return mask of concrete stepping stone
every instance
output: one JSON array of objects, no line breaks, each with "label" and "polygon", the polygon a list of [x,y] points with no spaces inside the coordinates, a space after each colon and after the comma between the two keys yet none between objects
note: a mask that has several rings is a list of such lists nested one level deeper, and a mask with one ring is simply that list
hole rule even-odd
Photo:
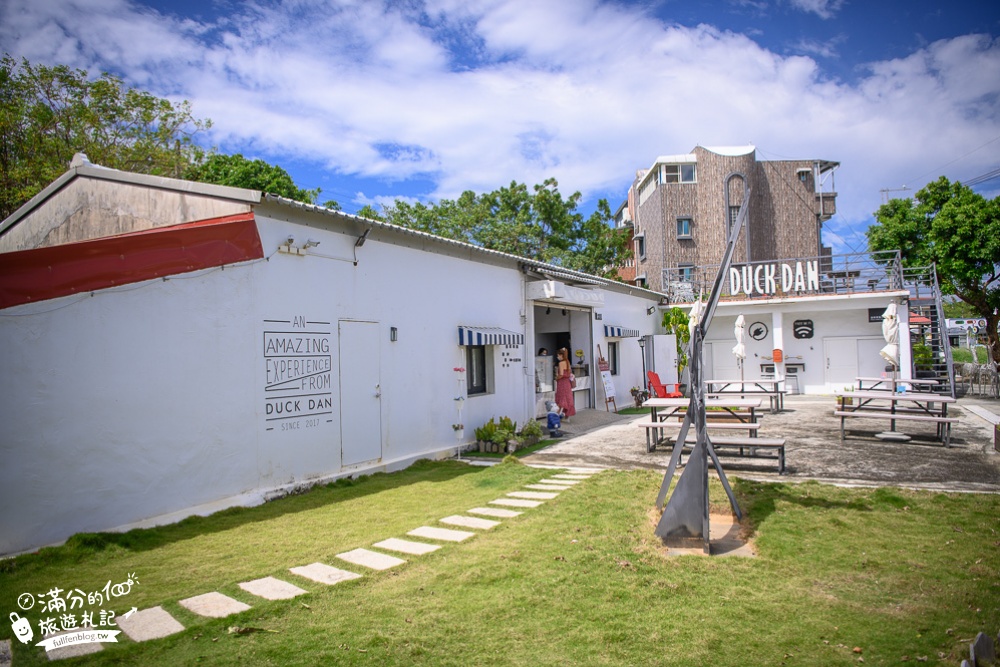
[{"label": "concrete stepping stone", "polygon": [[335,555],[336,557],[353,564],[377,570],[386,570],[406,563],[406,561],[395,557],[361,548]]},{"label": "concrete stepping stone", "polygon": [[537,483],[546,484],[568,486],[573,486],[579,484],[581,480],[577,480],[556,478],[547,479],[541,480]]},{"label": "concrete stepping stone", "polygon": [[[46,655],[49,661],[59,660],[81,656],[95,653],[103,650],[103,644],[95,642],[87,642],[54,648],[46,651]],[[88,630],[84,628],[77,628],[72,630],[44,635],[44,639],[48,639],[65,635],[69,635]],[[6,665],[8,667],[12,664],[11,660],[4,661],[2,649],[0,651],[0,666]]]},{"label": "concrete stepping stone", "polygon": [[440,519],[441,523],[469,528],[488,530],[500,525],[500,522],[486,519],[456,515],[453,515]]},{"label": "concrete stepping stone", "polygon": [[512,507],[529,508],[534,508],[543,504],[543,502],[537,501],[518,499],[506,498],[491,500],[488,504]]},{"label": "concrete stepping stone", "polygon": [[178,604],[195,613],[206,617],[221,618],[243,611],[251,609],[249,605],[217,592],[211,592],[179,601]]},{"label": "concrete stepping stone", "polygon": [[537,500],[550,500],[555,498],[560,494],[553,492],[554,493],[549,493],[534,491],[525,491],[521,492],[511,492],[505,495],[514,498]]},{"label": "concrete stepping stone", "polygon": [[415,537],[420,537],[444,541],[459,542],[474,536],[475,533],[464,531],[423,526],[406,533]]},{"label": "concrete stepping stone", "polygon": [[436,545],[417,542],[395,538],[390,538],[374,544],[373,546],[391,551],[395,551],[412,555],[423,555],[432,552],[441,548],[441,545]]},{"label": "concrete stepping stone", "polygon": [[529,489],[545,491],[565,491],[573,487],[568,486],[549,484],[545,484],[539,483],[537,484],[529,484],[525,485],[525,488]]},{"label": "concrete stepping stone", "polygon": [[285,581],[270,576],[267,577],[238,584],[240,588],[254,595],[270,600],[290,599],[303,594],[307,593],[307,591]]},{"label": "concrete stepping stone", "polygon": [[521,512],[499,508],[478,507],[468,510],[468,513],[501,518],[512,518],[524,514]]},{"label": "concrete stepping stone", "polygon": [[138,611],[127,618],[118,615],[115,620],[119,629],[134,641],[139,642],[165,637],[184,630],[184,626],[182,625],[160,606]]},{"label": "concrete stepping stone", "polygon": [[290,568],[292,573],[317,582],[329,585],[334,585],[341,582],[361,578],[362,575],[332,567],[332,566],[317,562],[306,566],[301,566]]},{"label": "concrete stepping stone", "polygon": [[590,479],[591,475],[569,474],[557,474],[553,476],[554,479],[565,480],[580,481],[584,481]]}]

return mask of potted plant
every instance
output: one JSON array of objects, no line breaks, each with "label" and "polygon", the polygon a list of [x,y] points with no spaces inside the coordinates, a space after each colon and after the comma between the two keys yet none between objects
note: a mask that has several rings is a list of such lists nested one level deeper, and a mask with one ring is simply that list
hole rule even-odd
[{"label": "potted plant", "polygon": [[[689,327],[689,316],[687,312],[675,306],[663,313],[662,323],[665,333],[675,335],[676,339],[677,363],[678,383],[682,381],[684,371],[689,361],[687,351],[691,335]],[[682,384],[682,392],[686,385]]]},{"label": "potted plant", "polygon": [[460,442],[464,440],[464,424],[458,423],[460,424],[452,424],[452,427],[455,434],[457,440]]},{"label": "potted plant", "polygon": [[633,387],[629,390],[635,403],[635,407],[639,408],[649,398],[649,394],[648,390],[637,387]]},{"label": "potted plant", "polygon": [[531,446],[540,441],[543,434],[543,430],[540,424],[537,420],[532,419],[523,427],[519,435],[520,447],[526,447]]}]

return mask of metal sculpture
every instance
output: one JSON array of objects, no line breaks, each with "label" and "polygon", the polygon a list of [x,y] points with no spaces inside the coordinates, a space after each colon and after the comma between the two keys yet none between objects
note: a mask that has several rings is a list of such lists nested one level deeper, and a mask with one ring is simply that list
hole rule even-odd
[{"label": "metal sculpture", "polygon": [[[742,204],[730,231],[724,256],[711,292],[703,309],[698,308],[699,300],[692,312],[697,321],[692,321],[689,362],[691,394],[690,402],[673,450],[656,502],[658,508],[664,509],[654,533],[664,539],[676,537],[702,538],[704,553],[710,554],[708,464],[710,456],[737,519],[743,518],[741,511],[707,433],[706,425],[704,380],[702,360],[704,338],[713,318],[732,259],[738,237],[745,223],[749,209],[750,191],[746,178],[742,174],[733,173],[726,178],[724,184],[728,212],[729,190],[732,179],[740,178],[744,185]],[[670,499],[664,507],[664,500],[677,467],[691,425],[695,428],[696,442]]]}]

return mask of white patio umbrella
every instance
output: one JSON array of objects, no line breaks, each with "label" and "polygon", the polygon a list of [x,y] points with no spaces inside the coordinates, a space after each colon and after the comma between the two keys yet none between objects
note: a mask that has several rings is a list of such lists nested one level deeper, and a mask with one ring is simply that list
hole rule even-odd
[{"label": "white patio umbrella", "polygon": [[694,304],[689,314],[689,330],[693,331],[700,321],[706,307],[705,303],[699,299]]},{"label": "white patio umbrella", "polygon": [[894,369],[899,368],[899,348],[898,343],[899,329],[899,325],[897,313],[897,306],[894,302],[889,304],[883,314],[882,325],[882,330],[884,338],[887,344],[880,350],[880,356],[893,365]]},{"label": "white patio umbrella", "polygon": [[740,378],[742,382],[744,378],[744,370],[743,363],[746,357],[746,349],[744,341],[745,331],[745,318],[741,313],[736,320],[734,328],[734,333],[736,340],[736,344],[732,349],[732,353],[736,356],[740,370]]}]

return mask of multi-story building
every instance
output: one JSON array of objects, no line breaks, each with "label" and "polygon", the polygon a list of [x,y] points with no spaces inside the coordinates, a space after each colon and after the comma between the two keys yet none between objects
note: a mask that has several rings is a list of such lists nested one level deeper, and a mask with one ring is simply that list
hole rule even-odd
[{"label": "multi-story building", "polygon": [[758,161],[754,146],[715,148],[696,146],[691,153],[658,157],[650,168],[638,171],[625,205],[617,217],[619,226],[634,226],[635,274],[629,277],[634,284],[669,293],[691,282],[695,268],[720,264],[725,249],[728,232],[748,190],[750,198],[749,216],[737,242],[734,265],[790,257],[817,258],[829,255],[830,250],[822,245],[822,223],[836,213],[832,174],[840,163],[824,160]]}]

